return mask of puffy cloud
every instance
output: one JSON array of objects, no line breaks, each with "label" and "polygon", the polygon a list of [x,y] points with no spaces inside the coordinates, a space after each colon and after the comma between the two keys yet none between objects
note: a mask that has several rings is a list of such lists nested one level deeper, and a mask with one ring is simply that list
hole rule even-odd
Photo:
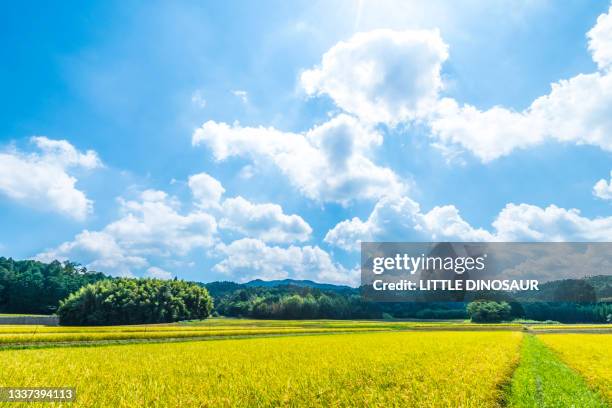
[{"label": "puffy cloud", "polygon": [[80,152],[66,140],[52,140],[45,137],[34,137],[30,140],[41,152],[28,154],[15,150],[0,152],[0,192],[19,202],[61,213],[78,220],[83,220],[93,209],[93,202],[86,197],[85,193],[76,188],[77,179],[68,172],[76,168],[93,169],[103,166],[96,153],[90,149],[84,153]]},{"label": "puffy cloud", "polygon": [[440,146],[453,152],[453,147],[459,147],[471,152],[483,161],[487,162],[507,154],[518,148],[525,147],[539,143],[543,140],[543,134],[539,126],[534,128],[529,115],[521,112],[516,112],[500,107],[496,107],[483,111],[469,105],[460,106],[454,99],[444,98],[438,104],[436,111],[431,115],[429,124],[434,138],[438,139]]},{"label": "puffy cloud", "polygon": [[431,131],[432,145],[453,156],[462,151],[469,151],[482,161],[487,162],[509,154],[515,150],[532,147],[547,141],[592,145],[612,152],[612,85],[612,6],[611,11],[599,17],[596,24],[588,33],[590,51],[599,68],[598,72],[581,74],[552,83],[550,92],[534,100],[527,109],[520,111],[501,106],[483,110],[469,104],[462,104],[451,98],[441,98],[441,68],[448,55],[446,46],[437,31],[407,31],[377,30],[357,34],[349,40],[337,43],[324,54],[320,66],[304,72],[301,77],[301,84],[309,95],[328,94],[338,107],[368,122],[394,125],[399,122],[414,121],[428,125]]},{"label": "puffy cloud", "polygon": [[221,198],[225,191],[224,188],[218,180],[205,173],[199,173],[189,177],[188,184],[194,197],[200,206],[205,207],[214,207],[218,206]]},{"label": "puffy cloud", "polygon": [[312,229],[304,219],[297,215],[286,215],[280,205],[271,203],[255,204],[240,196],[221,200],[225,190],[218,180],[205,173],[200,173],[189,177],[189,184],[197,206],[207,209],[219,219],[219,228],[235,232],[247,237],[256,238],[268,242],[287,243],[297,241],[305,241],[309,239]]},{"label": "puffy cloud", "polygon": [[589,39],[589,49],[592,53],[593,59],[601,70],[608,69],[612,66],[612,5],[607,14],[603,14],[598,17],[596,25],[586,34]]},{"label": "puffy cloud", "polygon": [[220,221],[220,227],[224,229],[235,231],[245,236],[251,237],[255,237],[267,242],[274,242],[285,243],[297,241],[305,241],[309,239],[313,229],[298,215],[285,215],[280,205],[268,203],[264,204],[255,204],[239,196],[234,198],[224,200],[222,207],[222,218]]},{"label": "puffy cloud", "polygon": [[232,276],[239,276],[239,280],[246,281],[256,278],[271,279],[282,279],[286,278],[303,279],[311,279],[319,281],[342,283],[355,283],[358,276],[357,270],[348,270],[341,265],[334,263],[328,253],[316,246],[290,246],[286,248],[275,246],[269,246],[257,239],[246,238],[232,242],[228,245],[221,244],[217,248],[219,253],[223,254],[225,258],[214,266],[215,271]]},{"label": "puffy cloud", "polygon": [[57,248],[38,254],[35,258],[46,263],[55,260],[63,261],[67,260],[85,262],[89,269],[112,273],[121,276],[132,276],[131,270],[134,268],[141,268],[147,266],[147,261],[144,257],[136,255],[131,255],[123,248],[119,245],[113,236],[106,232],[102,231],[91,231],[85,230],[76,235],[72,241],[62,243]]},{"label": "puffy cloud", "polygon": [[596,197],[607,200],[612,200],[612,170],[610,173],[610,181],[604,180],[606,179],[601,179],[594,185],[593,189],[593,193]]},{"label": "puffy cloud", "polygon": [[106,226],[104,230],[116,238],[122,245],[135,249],[142,253],[148,252],[157,253],[172,253],[183,255],[197,247],[206,248],[213,244],[213,237],[217,230],[217,224],[215,218],[209,214],[201,211],[193,211],[183,215],[179,213],[179,204],[176,199],[169,197],[164,191],[147,190],[141,193],[140,200],[127,200],[120,199],[122,217]]},{"label": "puffy cloud", "polygon": [[172,273],[158,267],[149,267],[147,270],[147,275],[150,277],[158,279],[167,280],[172,279],[173,275]]},{"label": "puffy cloud", "polygon": [[213,244],[217,228],[216,220],[213,216],[198,210],[183,215],[179,211],[179,203],[162,191],[148,190],[141,193],[138,200],[119,200],[122,215],[119,219],[109,224],[100,231],[91,232],[86,230],[77,235],[73,240],[62,244],[56,248],[37,255],[39,259],[47,261],[54,259],[70,259],[85,263],[90,268],[121,275],[129,274],[132,269],[138,269],[148,266],[148,256],[158,256],[167,257],[186,254],[196,248],[208,248]]},{"label": "puffy cloud", "polygon": [[[181,202],[163,191],[155,190],[142,190],[137,199],[129,200],[119,197],[120,217],[99,231],[84,230],[72,240],[37,255],[38,259],[45,261],[69,259],[83,263],[89,268],[118,275],[129,275],[135,270],[141,270],[149,265],[150,257],[160,257],[174,261],[179,257],[187,256],[194,249],[211,249],[219,239],[219,229],[237,233],[248,238],[272,242],[288,243],[296,241],[307,241],[313,229],[299,215],[286,215],[278,204],[255,204],[241,197],[222,199],[224,188],[217,180],[205,173],[190,176],[189,182],[194,198],[194,207],[189,211],[181,211]],[[156,266],[146,270],[149,275],[156,273],[159,278],[164,276]]]},{"label": "puffy cloud", "polygon": [[400,121],[417,117],[421,112],[429,110],[429,106],[435,101],[442,86],[440,73],[441,65],[448,57],[448,47],[441,38],[438,30],[420,30],[398,31],[381,29],[357,34],[347,41],[342,41],[336,44],[323,55],[320,66],[303,72],[301,76],[301,84],[307,93],[311,95],[328,94],[340,108],[366,121],[394,124]]},{"label": "puffy cloud", "polygon": [[283,132],[272,128],[256,127],[243,127],[237,124],[231,125],[209,121],[194,132],[192,139],[194,145],[203,144],[210,148],[216,160],[224,160],[232,156],[249,157],[256,164],[261,161],[270,162],[276,165],[280,170],[301,193],[313,200],[346,204],[357,198],[367,199],[376,198],[390,193],[403,191],[404,187],[394,172],[387,168],[374,164],[368,156],[371,148],[379,145],[382,141],[380,134],[361,123],[353,117],[342,114],[304,133]]},{"label": "puffy cloud", "polygon": [[612,217],[600,217],[592,219],[581,216],[580,211],[576,209],[566,209],[551,205],[545,208],[526,204],[508,204],[500,213],[493,224],[496,230],[496,238],[500,241],[606,241],[612,240]]},{"label": "puffy cloud", "polygon": [[461,106],[454,100],[449,98],[442,98],[430,114],[428,120],[434,138],[447,145],[457,146],[471,152],[485,162],[510,154],[513,150],[537,145],[547,140],[592,145],[608,151],[612,151],[612,117],[609,113],[612,108],[612,73],[608,69],[612,61],[612,12],[600,16],[592,30],[588,32],[590,50],[593,58],[601,71],[577,76],[551,84],[551,92],[536,99],[527,109],[519,112],[498,106],[482,111],[468,104]]},{"label": "puffy cloud", "polygon": [[452,240],[454,239],[466,241],[490,241],[495,238],[488,232],[480,228],[474,228],[460,216],[459,211],[454,205],[446,205],[444,206],[436,207],[419,217],[420,224],[419,228],[434,240]]},{"label": "puffy cloud", "polygon": [[357,217],[340,222],[326,234],[324,241],[330,244],[348,251],[354,251],[358,249],[361,241],[374,241],[449,240],[486,241],[491,239],[491,234],[481,229],[475,229],[462,219],[457,209],[453,206],[436,207],[427,213],[422,213],[418,203],[406,197],[393,197],[389,196],[381,199],[375,206],[367,220],[363,221]]},{"label": "puffy cloud", "polygon": [[612,217],[604,217],[591,219],[581,216],[580,211],[576,209],[565,209],[552,205],[545,208],[526,204],[508,204],[498,215],[492,225],[493,231],[473,227],[461,217],[456,207],[449,205],[434,208],[425,214],[421,212],[417,203],[405,197],[386,197],[377,203],[367,220],[363,221],[357,218],[340,222],[326,234],[325,242],[348,251],[358,250],[360,241],[428,241],[432,240],[445,241],[498,241],[502,242],[525,241],[610,241],[612,237]]}]

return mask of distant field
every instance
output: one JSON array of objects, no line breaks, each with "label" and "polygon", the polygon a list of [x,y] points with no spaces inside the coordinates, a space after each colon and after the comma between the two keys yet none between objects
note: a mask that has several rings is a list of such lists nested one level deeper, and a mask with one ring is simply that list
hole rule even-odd
[{"label": "distant field", "polygon": [[0,317],[46,317],[50,315],[29,314],[12,314],[0,313]]},{"label": "distant field", "polygon": [[78,327],[64,326],[57,327],[24,325],[0,325],[0,347],[22,346],[55,343],[68,343],[144,341],[154,341],[176,339],[199,339],[225,337],[263,336],[321,334],[388,331],[423,330],[429,331],[438,330],[520,330],[521,326],[512,324],[486,325],[456,322],[445,323],[435,322],[362,321],[312,320],[283,320],[209,319],[208,320],[168,324],[117,326]]},{"label": "distant field", "polygon": [[76,386],[79,405],[119,407],[150,406],[293,406],[454,406],[471,407],[498,406],[502,397],[502,386],[509,376],[519,356],[520,333],[506,332],[407,332],[393,333],[350,334],[334,336],[287,337],[162,344],[111,346],[88,348],[57,348],[37,350],[6,350],[1,352],[0,384],[4,386],[31,385]]}]

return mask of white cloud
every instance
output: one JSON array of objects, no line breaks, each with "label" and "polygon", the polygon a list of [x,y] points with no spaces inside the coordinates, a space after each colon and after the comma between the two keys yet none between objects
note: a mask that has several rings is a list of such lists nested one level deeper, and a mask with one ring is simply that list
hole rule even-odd
[{"label": "white cloud", "polygon": [[313,200],[346,204],[355,199],[366,199],[377,198],[386,194],[403,191],[404,187],[394,172],[387,168],[374,164],[369,157],[370,150],[382,142],[382,136],[372,129],[362,124],[349,115],[341,115],[304,133],[283,132],[273,128],[255,127],[243,127],[238,124],[231,125],[209,121],[194,132],[192,139],[194,146],[203,144],[211,149],[215,159],[219,161],[235,156],[251,158],[256,166],[260,162],[273,162],[280,170],[301,193]]},{"label": "white cloud", "polygon": [[268,203],[264,204],[254,204],[239,196],[238,197],[226,199],[223,203],[222,208],[223,217],[220,221],[220,228],[236,231],[245,236],[258,238],[264,241],[269,242],[287,243],[297,241],[305,241],[309,239],[313,229],[298,215],[285,215],[280,205]]},{"label": "white cloud", "polygon": [[120,200],[123,217],[106,226],[104,230],[116,238],[122,245],[144,253],[148,252],[157,253],[170,253],[183,255],[195,248],[206,248],[213,244],[213,237],[217,230],[217,224],[215,218],[209,214],[198,210],[181,215],[179,211],[179,204],[174,198],[168,197],[165,192],[153,190],[147,190],[141,193],[140,200]]},{"label": "white cloud", "polygon": [[172,279],[173,275],[172,273],[165,270],[161,268],[153,266],[148,268],[147,271],[148,276],[154,278],[158,279],[167,280]]},{"label": "white cloud", "polygon": [[396,197],[388,196],[381,199],[375,206],[367,220],[363,221],[357,217],[340,222],[326,234],[324,241],[330,244],[348,251],[357,251],[361,241],[374,241],[449,240],[486,241],[491,239],[491,235],[484,230],[471,227],[459,214],[458,210],[453,206],[436,207],[427,213],[422,213],[419,204],[407,197]]},{"label": "white cloud", "polygon": [[189,177],[188,184],[194,197],[197,201],[199,205],[205,208],[218,206],[222,195],[224,194],[225,190],[219,181],[205,173],[199,173]]},{"label": "white cloud", "polygon": [[213,245],[217,227],[215,217],[198,210],[183,215],[179,211],[179,203],[164,192],[155,190],[146,190],[140,194],[139,200],[119,200],[122,215],[119,219],[109,224],[100,231],[91,232],[86,230],[77,235],[74,240],[62,244],[56,248],[37,255],[40,260],[66,259],[75,260],[86,264],[89,268],[120,275],[127,275],[134,269],[140,269],[147,266],[149,256],[171,257],[185,255],[195,248],[207,248]]},{"label": "white cloud", "polygon": [[246,91],[242,90],[231,90],[232,94],[240,99],[242,103],[247,104],[248,104],[249,101],[248,94]]},{"label": "white cloud", "polygon": [[454,205],[447,205],[439,207],[435,207],[431,210],[420,217],[421,226],[418,226],[434,240],[450,240],[454,239],[466,241],[490,241],[495,238],[488,232],[480,228],[474,228],[460,216],[459,210]]},{"label": "white cloud", "polygon": [[462,151],[469,151],[482,161],[487,162],[509,154],[515,150],[536,146],[548,141],[596,146],[604,150],[612,151],[612,71],[608,69],[612,63],[612,6],[611,11],[599,17],[596,24],[588,34],[590,51],[599,68],[597,72],[582,74],[552,83],[550,92],[534,100],[527,109],[520,111],[501,106],[481,110],[469,104],[462,104],[451,98],[439,97],[442,88],[441,67],[447,57],[447,48],[437,31],[409,31],[375,30],[357,34],[347,41],[338,42],[324,54],[320,66],[304,72],[301,77],[301,84],[309,95],[328,94],[338,107],[357,116],[364,121],[394,125],[400,122],[413,122],[424,123],[430,127],[433,146],[452,156]]},{"label": "white cloud", "polygon": [[458,146],[473,153],[484,162],[490,161],[509,154],[514,150],[534,146],[549,140],[568,143],[593,145],[608,151],[612,151],[612,117],[609,113],[612,109],[612,73],[608,69],[612,60],[612,14],[608,13],[600,16],[592,30],[587,34],[589,38],[589,49],[601,72],[580,74],[566,80],[561,80],[552,84],[550,93],[535,99],[527,109],[519,112],[499,106],[483,111],[468,104],[461,106],[453,99],[445,98],[439,101],[437,108],[430,113],[429,122],[433,137],[446,146]]},{"label": "white cloud", "polygon": [[601,179],[594,185],[593,190],[593,194],[597,197],[606,200],[612,200],[612,170],[610,173],[610,181],[604,180],[606,179]]},{"label": "white cloud", "polygon": [[325,242],[348,251],[358,250],[360,241],[419,241],[442,240],[505,242],[536,241],[612,241],[612,217],[603,217],[591,219],[582,216],[578,209],[564,209],[553,205],[543,208],[526,204],[508,204],[498,215],[492,225],[492,231],[473,227],[461,217],[457,208],[451,205],[436,207],[426,213],[421,212],[417,203],[405,197],[386,197],[377,203],[367,220],[363,221],[357,218],[340,222],[326,234]]},{"label": "white cloud", "polygon": [[508,204],[500,213],[493,223],[496,233],[497,240],[502,241],[606,241],[612,241],[612,217],[601,217],[590,219],[582,216],[578,209],[566,209],[551,205],[545,208],[526,204]]},{"label": "white cloud", "polygon": [[450,146],[455,145],[470,151],[484,162],[490,161],[509,154],[516,149],[531,147],[549,140],[597,146],[604,150],[612,151],[612,116],[608,114],[612,108],[612,74],[593,73],[580,75],[554,84],[550,93],[535,100],[526,111],[517,112],[501,107],[495,107],[485,111],[481,111],[469,105],[459,106],[457,102],[449,98],[444,98],[439,102],[437,111],[432,114],[430,124],[433,136],[443,143]]},{"label": "white cloud", "polygon": [[63,243],[56,248],[36,255],[36,259],[46,263],[55,260],[65,261],[66,260],[84,262],[89,269],[94,270],[111,273],[121,276],[132,276],[131,270],[134,268],[141,268],[147,266],[147,261],[144,257],[136,255],[131,255],[117,243],[116,239],[110,234],[104,231],[91,231],[85,230],[75,236],[74,240]]},{"label": "white cloud", "polygon": [[441,38],[438,30],[420,30],[396,31],[385,29],[381,29],[356,34],[347,41],[339,42],[324,54],[319,67],[302,72],[300,83],[309,95],[328,94],[340,108],[368,122],[381,122],[393,124],[403,120],[416,118],[424,111],[428,111],[437,98],[442,86],[440,73],[441,65],[448,57],[448,47]]},{"label": "white cloud", "polygon": [[348,270],[341,265],[334,263],[329,254],[316,246],[290,246],[286,248],[275,246],[269,246],[260,240],[245,238],[226,245],[222,244],[217,247],[218,252],[226,257],[214,266],[214,271],[237,277],[242,281],[247,281],[255,278],[272,279],[282,279],[286,278],[301,279],[310,279],[318,281],[341,283],[355,283],[358,276],[356,270]]},{"label": "white cloud", "polygon": [[86,197],[85,193],[76,188],[77,179],[68,172],[77,168],[88,169],[93,169],[103,166],[95,151],[89,150],[84,153],[80,152],[66,140],[52,140],[45,137],[32,137],[31,141],[41,152],[28,154],[15,150],[0,152],[0,192],[12,199],[38,209],[55,211],[78,220],[83,220],[93,209],[93,202]]},{"label": "white cloud", "polygon": [[[117,275],[131,275],[134,271],[149,267],[149,259],[161,257],[169,261],[164,263],[177,262],[177,257],[184,257],[196,249],[205,250],[213,248],[219,239],[219,229],[236,233],[248,238],[271,242],[286,243],[309,240],[312,229],[299,215],[286,215],[278,204],[255,204],[241,197],[222,199],[224,188],[217,180],[205,173],[190,176],[189,182],[194,198],[193,208],[189,211],[181,211],[181,205],[178,199],[158,190],[146,190],[141,192],[137,199],[129,200],[119,197],[120,217],[107,225],[99,231],[84,231],[76,235],[74,239],[37,255],[38,259],[49,262],[54,259],[78,261],[90,268]],[[150,267],[146,273],[159,272],[155,267]]]},{"label": "white cloud", "polygon": [[586,34],[589,39],[589,50],[592,54],[593,60],[597,63],[600,70],[609,69],[612,64],[612,5],[607,14],[603,14],[598,17],[596,25]]}]

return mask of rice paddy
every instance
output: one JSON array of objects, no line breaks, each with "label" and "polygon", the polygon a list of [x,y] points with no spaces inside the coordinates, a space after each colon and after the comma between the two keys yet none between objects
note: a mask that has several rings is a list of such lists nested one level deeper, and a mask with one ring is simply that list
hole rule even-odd
[{"label": "rice paddy", "polygon": [[[540,334],[519,324],[482,325],[460,322],[363,321],[209,319],[175,324],[93,327],[0,326],[0,387],[76,387],[77,399],[70,406],[80,407],[255,406],[504,407],[556,407],[560,406],[595,407],[611,406],[612,334],[576,334],[567,330],[554,334]],[[8,406],[33,406],[37,404],[12,402]],[[46,407],[55,403],[39,403]]]}]

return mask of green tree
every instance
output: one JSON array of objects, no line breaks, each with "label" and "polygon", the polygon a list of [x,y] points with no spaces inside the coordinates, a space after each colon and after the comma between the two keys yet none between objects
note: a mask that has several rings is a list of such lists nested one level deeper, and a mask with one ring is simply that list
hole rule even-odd
[{"label": "green tree", "polygon": [[491,323],[504,321],[510,319],[512,310],[510,305],[506,301],[499,302],[484,300],[477,300],[468,304],[467,308],[467,312],[473,322],[480,323]]}]

